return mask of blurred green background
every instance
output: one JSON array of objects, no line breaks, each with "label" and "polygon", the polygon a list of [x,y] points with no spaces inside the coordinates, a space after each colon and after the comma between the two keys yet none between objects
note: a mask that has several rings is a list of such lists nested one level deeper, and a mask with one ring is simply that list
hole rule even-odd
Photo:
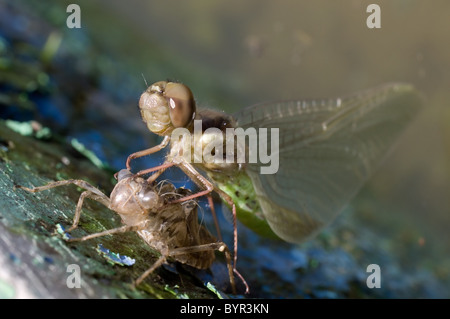
[{"label": "blurred green background", "polygon": [[[405,262],[398,269],[425,269],[435,275],[437,282],[448,282],[450,270],[450,72],[450,21],[448,17],[450,2],[444,0],[429,2],[412,0],[376,1],[345,0],[289,1],[234,0],[222,1],[137,1],[76,1],[81,8],[81,29],[67,29],[66,24],[66,6],[74,1],[48,1],[0,1],[0,104],[2,117],[17,120],[35,119],[58,134],[77,138],[114,169],[121,169],[128,154],[155,144],[157,140],[146,128],[140,117],[137,104],[140,95],[146,87],[143,77],[149,84],[160,80],[169,79],[180,81],[190,86],[199,105],[232,112],[258,102],[282,99],[336,97],[387,82],[399,81],[412,83],[428,97],[424,109],[399,142],[395,149],[352,203],[357,224],[375,230],[396,248],[392,251]],[[366,8],[372,2],[381,6],[381,29],[368,29],[366,25]],[[440,287],[434,294],[379,294],[384,297],[449,297],[449,291]],[[252,240],[246,245],[244,240],[243,259],[257,248]],[[280,292],[273,293],[262,296],[299,296]],[[149,166],[149,159],[141,159],[135,165]],[[270,287],[271,282],[260,285]]]}]

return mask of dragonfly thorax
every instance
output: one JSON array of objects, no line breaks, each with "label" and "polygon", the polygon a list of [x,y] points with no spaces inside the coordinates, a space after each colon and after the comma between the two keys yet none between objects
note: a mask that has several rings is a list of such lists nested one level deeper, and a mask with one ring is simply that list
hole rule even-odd
[{"label": "dragonfly thorax", "polygon": [[[174,130],[171,139],[170,151],[167,157],[167,161],[178,163],[182,161],[202,167],[207,170],[219,171],[228,174],[239,171],[244,166],[244,162],[239,162],[236,156],[238,147],[232,143],[228,143],[229,136],[222,130],[215,127],[211,127],[204,131],[202,129],[202,122],[198,120],[194,120],[194,128],[191,132],[186,129]],[[234,135],[230,138],[234,139]]]}]

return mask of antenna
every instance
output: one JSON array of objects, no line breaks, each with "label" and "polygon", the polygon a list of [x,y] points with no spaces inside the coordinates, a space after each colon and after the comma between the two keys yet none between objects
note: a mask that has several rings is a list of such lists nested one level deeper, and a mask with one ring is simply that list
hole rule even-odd
[{"label": "antenna", "polygon": [[147,88],[148,86],[148,84],[145,77],[143,73],[141,73],[141,75],[143,79],[146,86]]}]

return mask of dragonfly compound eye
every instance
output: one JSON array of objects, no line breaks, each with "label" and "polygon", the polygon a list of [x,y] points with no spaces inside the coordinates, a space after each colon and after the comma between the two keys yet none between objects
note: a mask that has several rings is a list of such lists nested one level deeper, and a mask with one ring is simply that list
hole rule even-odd
[{"label": "dragonfly compound eye", "polygon": [[195,115],[195,103],[193,95],[190,89],[185,85],[178,83],[168,82],[165,88],[165,96],[168,102],[169,108],[169,113],[172,124],[174,128],[186,127],[190,124],[193,119]]}]

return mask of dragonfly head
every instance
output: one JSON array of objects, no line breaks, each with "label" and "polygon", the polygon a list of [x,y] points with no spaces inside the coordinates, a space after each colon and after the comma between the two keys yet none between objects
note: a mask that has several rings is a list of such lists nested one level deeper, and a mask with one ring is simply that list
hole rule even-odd
[{"label": "dragonfly head", "polygon": [[176,128],[188,128],[192,123],[195,116],[196,108],[194,98],[190,89],[185,84],[163,81],[159,81],[149,86],[145,92],[141,95],[139,103],[142,118],[152,132],[161,136],[168,135]]}]

